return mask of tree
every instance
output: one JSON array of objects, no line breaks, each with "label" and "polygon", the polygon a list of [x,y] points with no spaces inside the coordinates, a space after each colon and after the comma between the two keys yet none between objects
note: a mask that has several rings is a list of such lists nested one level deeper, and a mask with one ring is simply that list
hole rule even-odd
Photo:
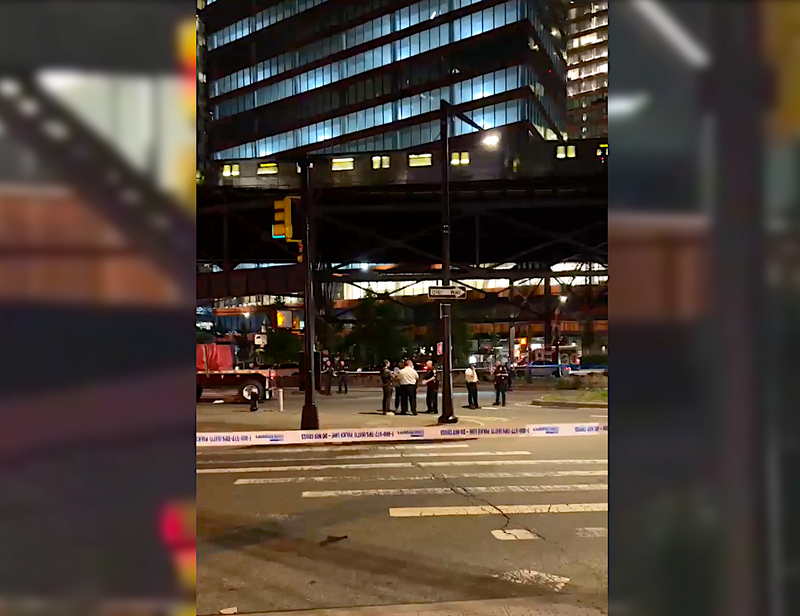
[{"label": "tree", "polygon": [[266,363],[272,364],[293,361],[298,361],[303,347],[303,339],[288,330],[278,329],[268,333],[267,345],[263,355],[266,357]]},{"label": "tree", "polygon": [[407,352],[411,341],[404,323],[404,314],[401,306],[389,300],[380,300],[374,293],[370,294],[351,311],[356,322],[342,345],[356,362],[362,365],[376,365],[382,363],[384,359],[398,360]]},{"label": "tree", "polygon": [[596,337],[594,331],[593,320],[588,317],[583,320],[583,327],[581,341],[581,353],[587,355],[591,354],[596,342]]}]

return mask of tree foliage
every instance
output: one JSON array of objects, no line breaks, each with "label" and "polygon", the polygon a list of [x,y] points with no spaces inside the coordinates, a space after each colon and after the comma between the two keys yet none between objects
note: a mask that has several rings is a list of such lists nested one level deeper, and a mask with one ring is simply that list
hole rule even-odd
[{"label": "tree foliage", "polygon": [[401,306],[389,300],[381,300],[373,293],[351,310],[356,322],[344,340],[341,349],[359,365],[378,365],[386,359],[397,361],[408,353],[411,340],[407,332],[403,310]]},{"label": "tree foliage", "polygon": [[294,361],[299,361],[301,352],[303,347],[303,341],[301,337],[294,334],[290,330],[278,329],[268,333],[267,345],[261,354],[263,363],[267,365],[278,363]]}]

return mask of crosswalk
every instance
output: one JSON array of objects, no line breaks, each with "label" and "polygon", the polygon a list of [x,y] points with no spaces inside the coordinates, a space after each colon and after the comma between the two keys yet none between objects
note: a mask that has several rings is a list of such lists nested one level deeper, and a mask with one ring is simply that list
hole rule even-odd
[{"label": "crosswalk", "polygon": [[[559,534],[575,539],[605,539],[608,481],[607,457],[563,457],[543,454],[540,442],[519,440],[507,445],[498,441],[408,445],[364,445],[324,447],[293,447],[256,451],[204,452],[198,455],[198,475],[225,482],[240,499],[258,494],[279,508],[275,511],[262,511],[260,515],[292,517],[328,503],[354,503],[354,507],[368,507],[369,513],[387,523],[414,525],[413,519],[499,517],[493,528],[480,529],[498,541],[537,539],[536,525],[545,525],[552,532],[554,516],[576,515],[576,523],[558,521]],[[419,531],[398,526],[398,533]],[[558,448],[550,447],[543,453],[558,454]],[[471,532],[460,526],[459,532]]]}]

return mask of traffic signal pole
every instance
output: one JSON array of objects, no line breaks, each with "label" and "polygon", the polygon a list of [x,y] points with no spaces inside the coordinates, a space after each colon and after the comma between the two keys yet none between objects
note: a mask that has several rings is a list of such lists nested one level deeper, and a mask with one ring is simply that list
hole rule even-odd
[{"label": "traffic signal pole", "polygon": [[[450,118],[449,109],[446,103],[442,100],[441,107],[440,129],[441,133],[441,161],[442,227],[443,285],[450,286],[451,280],[451,260],[450,249],[451,235],[450,231],[451,217],[449,179],[450,156],[449,147],[449,126]],[[448,302],[443,302],[440,306],[440,316],[443,334],[443,366],[442,413],[437,422],[441,424],[458,423],[458,418],[454,415],[452,392],[452,305]]]},{"label": "traffic signal pole", "polygon": [[305,400],[301,416],[301,430],[319,430],[318,410],[314,402],[315,382],[315,309],[313,291],[313,260],[315,256],[312,245],[314,220],[313,213],[313,195],[310,172],[310,160],[307,158],[300,163],[302,171],[303,187],[302,201],[304,226],[303,243],[303,260],[305,272],[304,289],[304,328],[305,380]]}]

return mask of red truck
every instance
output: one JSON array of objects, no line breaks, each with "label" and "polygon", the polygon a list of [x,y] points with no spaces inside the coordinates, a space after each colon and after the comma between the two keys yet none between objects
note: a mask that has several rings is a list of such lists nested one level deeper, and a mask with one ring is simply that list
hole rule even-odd
[{"label": "red truck", "polygon": [[239,401],[248,402],[254,394],[258,400],[270,400],[275,388],[276,370],[255,368],[245,369],[239,369],[234,366],[233,348],[229,345],[207,344],[196,344],[197,401],[199,402],[204,389],[237,389]]}]

